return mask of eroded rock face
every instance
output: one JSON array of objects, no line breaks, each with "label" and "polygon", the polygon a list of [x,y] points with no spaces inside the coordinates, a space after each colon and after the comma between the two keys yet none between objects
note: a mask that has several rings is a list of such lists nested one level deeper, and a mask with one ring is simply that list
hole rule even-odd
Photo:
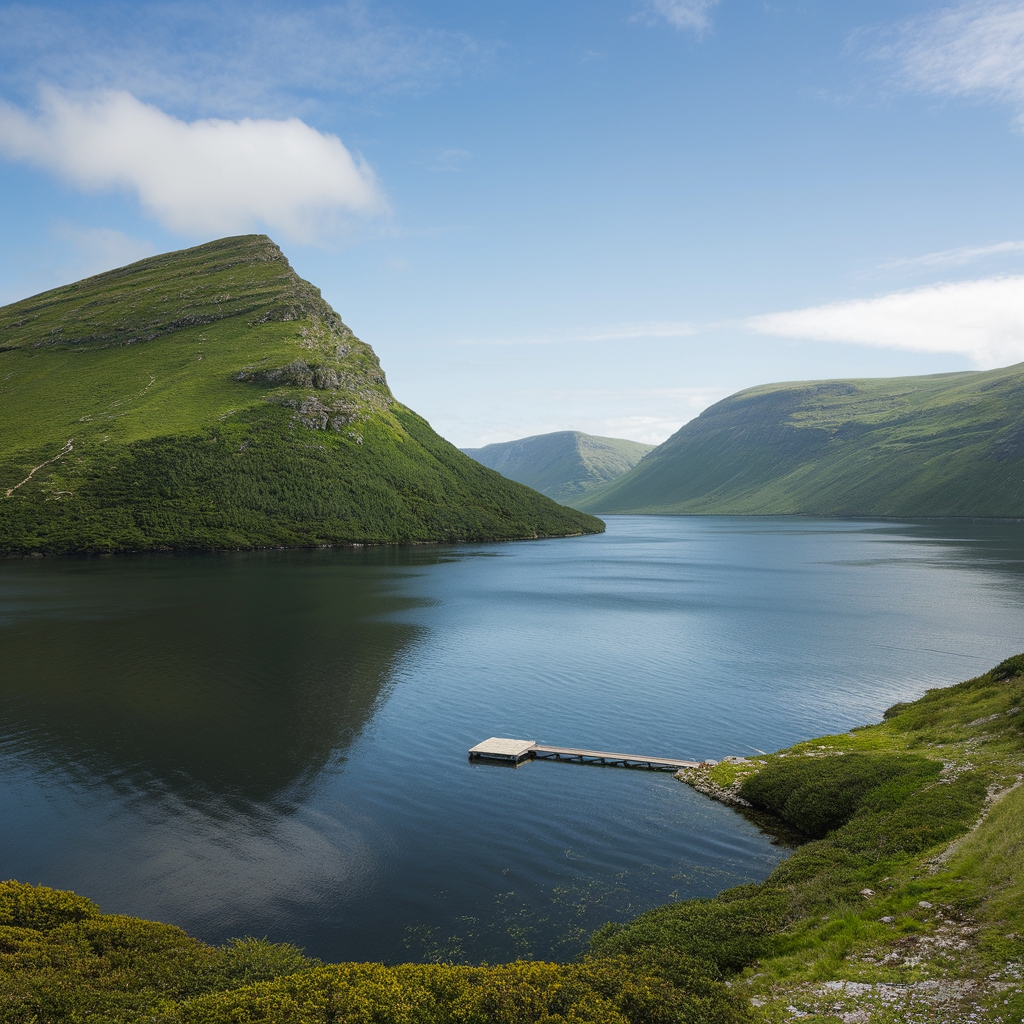
[{"label": "eroded rock face", "polygon": [[[697,768],[685,768],[676,773],[675,777],[709,798],[730,806],[750,808],[752,805],[740,795],[740,788],[745,776],[741,776],[728,786],[722,786],[712,779],[710,773],[710,766],[701,765]],[[731,760],[745,760],[743,759],[727,759]]]},{"label": "eroded rock face", "polygon": [[[237,381],[275,389],[268,400],[295,409],[292,424],[310,429],[339,431],[374,411],[388,409],[394,401],[376,355],[370,347],[358,339],[338,318],[336,322],[314,315],[299,327],[296,343],[305,353],[282,366],[266,368],[246,367],[234,376]],[[302,395],[290,394],[286,389],[312,389],[315,393]],[[349,432],[358,443],[362,443],[362,436]]]},{"label": "eroded rock face", "polygon": [[324,404],[318,396],[312,395],[300,401],[293,421],[310,429],[339,431],[360,417],[358,408],[339,399]]},{"label": "eroded rock face", "polygon": [[310,364],[301,358],[297,358],[287,365],[260,371],[239,371],[236,380],[273,386],[313,387],[319,390],[336,390],[343,386],[344,370],[340,375],[337,368],[318,364]]}]

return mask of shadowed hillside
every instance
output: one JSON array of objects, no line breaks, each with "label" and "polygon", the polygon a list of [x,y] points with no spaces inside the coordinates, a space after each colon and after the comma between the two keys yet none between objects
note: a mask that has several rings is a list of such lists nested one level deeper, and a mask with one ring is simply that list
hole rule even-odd
[{"label": "shadowed hillside", "polygon": [[577,506],[602,513],[793,514],[872,516],[970,516],[1017,517],[1024,512],[1024,363],[1004,369],[888,379],[787,383],[759,386],[724,399],[687,424],[626,475],[581,498]]},{"label": "shadowed hillside", "polygon": [[654,446],[628,440],[595,436],[575,431],[561,431],[462,451],[484,465],[511,479],[535,489],[559,502],[572,505],[587,492],[603,484],[618,478],[635,466]]},{"label": "shadowed hillside", "polygon": [[340,543],[508,539],[599,532],[603,525],[485,469],[438,436],[426,422],[393,398],[373,350],[355,336],[314,287],[297,276],[277,246],[264,235],[225,239],[150,259],[0,308],[0,553],[305,546]]}]

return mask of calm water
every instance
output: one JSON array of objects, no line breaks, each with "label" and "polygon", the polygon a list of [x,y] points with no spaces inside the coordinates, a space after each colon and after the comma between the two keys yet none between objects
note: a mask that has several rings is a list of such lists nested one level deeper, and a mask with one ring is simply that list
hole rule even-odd
[{"label": "calm water", "polygon": [[889,704],[980,672],[1024,647],[1024,525],[972,523],[907,524],[739,518],[612,517],[604,537],[460,548],[0,561],[0,876],[76,889],[111,910],[174,922],[213,942],[248,933],[294,942],[327,959],[498,959],[521,955],[570,957],[593,928],[677,896],[705,895],[767,874],[784,853],[750,823],[662,774],[539,762],[515,769],[467,763],[466,748],[490,735],[697,758],[765,750],[876,719]]}]

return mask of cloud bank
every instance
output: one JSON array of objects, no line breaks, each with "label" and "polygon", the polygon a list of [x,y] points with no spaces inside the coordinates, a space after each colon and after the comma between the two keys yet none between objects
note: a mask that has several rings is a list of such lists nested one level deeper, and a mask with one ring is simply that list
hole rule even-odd
[{"label": "cloud bank", "polygon": [[932,93],[959,96],[984,96],[1012,104],[1024,115],[1024,4],[1002,0],[973,0],[906,24],[901,42],[883,51],[883,56],[894,55],[902,66],[901,78],[911,87]]},{"label": "cloud bank", "polygon": [[318,132],[297,118],[181,121],[123,91],[107,91],[83,97],[51,89],[43,91],[40,112],[34,116],[0,100],[0,154],[55,172],[85,190],[120,188],[135,193],[144,209],[173,232],[203,235],[241,233],[261,226],[298,241],[311,242],[335,233],[346,214],[373,215],[387,208],[372,171],[335,136]]},{"label": "cloud bank", "polygon": [[921,352],[960,354],[968,357],[978,368],[991,368],[1024,360],[1024,276],[1002,276],[985,279],[936,285],[896,293],[874,299],[846,301],[797,310],[756,316],[745,321],[747,327],[765,335],[859,344]]}]

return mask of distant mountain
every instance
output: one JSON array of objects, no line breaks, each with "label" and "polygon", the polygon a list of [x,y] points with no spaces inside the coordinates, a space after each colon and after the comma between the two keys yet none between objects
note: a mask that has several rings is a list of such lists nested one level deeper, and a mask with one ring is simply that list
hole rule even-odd
[{"label": "distant mountain", "polygon": [[589,511],[607,513],[805,514],[898,517],[943,516],[1024,517],[1024,363],[1003,369],[887,379],[863,379],[771,384],[742,391],[712,406],[662,444],[629,473],[583,497],[576,505]]},{"label": "distant mountain", "polygon": [[0,553],[239,548],[387,542],[507,539],[599,532],[603,524],[482,467],[436,434],[424,420],[394,399],[372,348],[358,339],[312,285],[298,277],[278,247],[263,234],[228,238],[146,260],[0,308]]},{"label": "distant mountain", "polygon": [[561,503],[573,505],[590,490],[620,477],[634,467],[654,446],[628,440],[595,436],[576,431],[560,431],[462,451],[484,465],[513,480],[533,488]]}]

